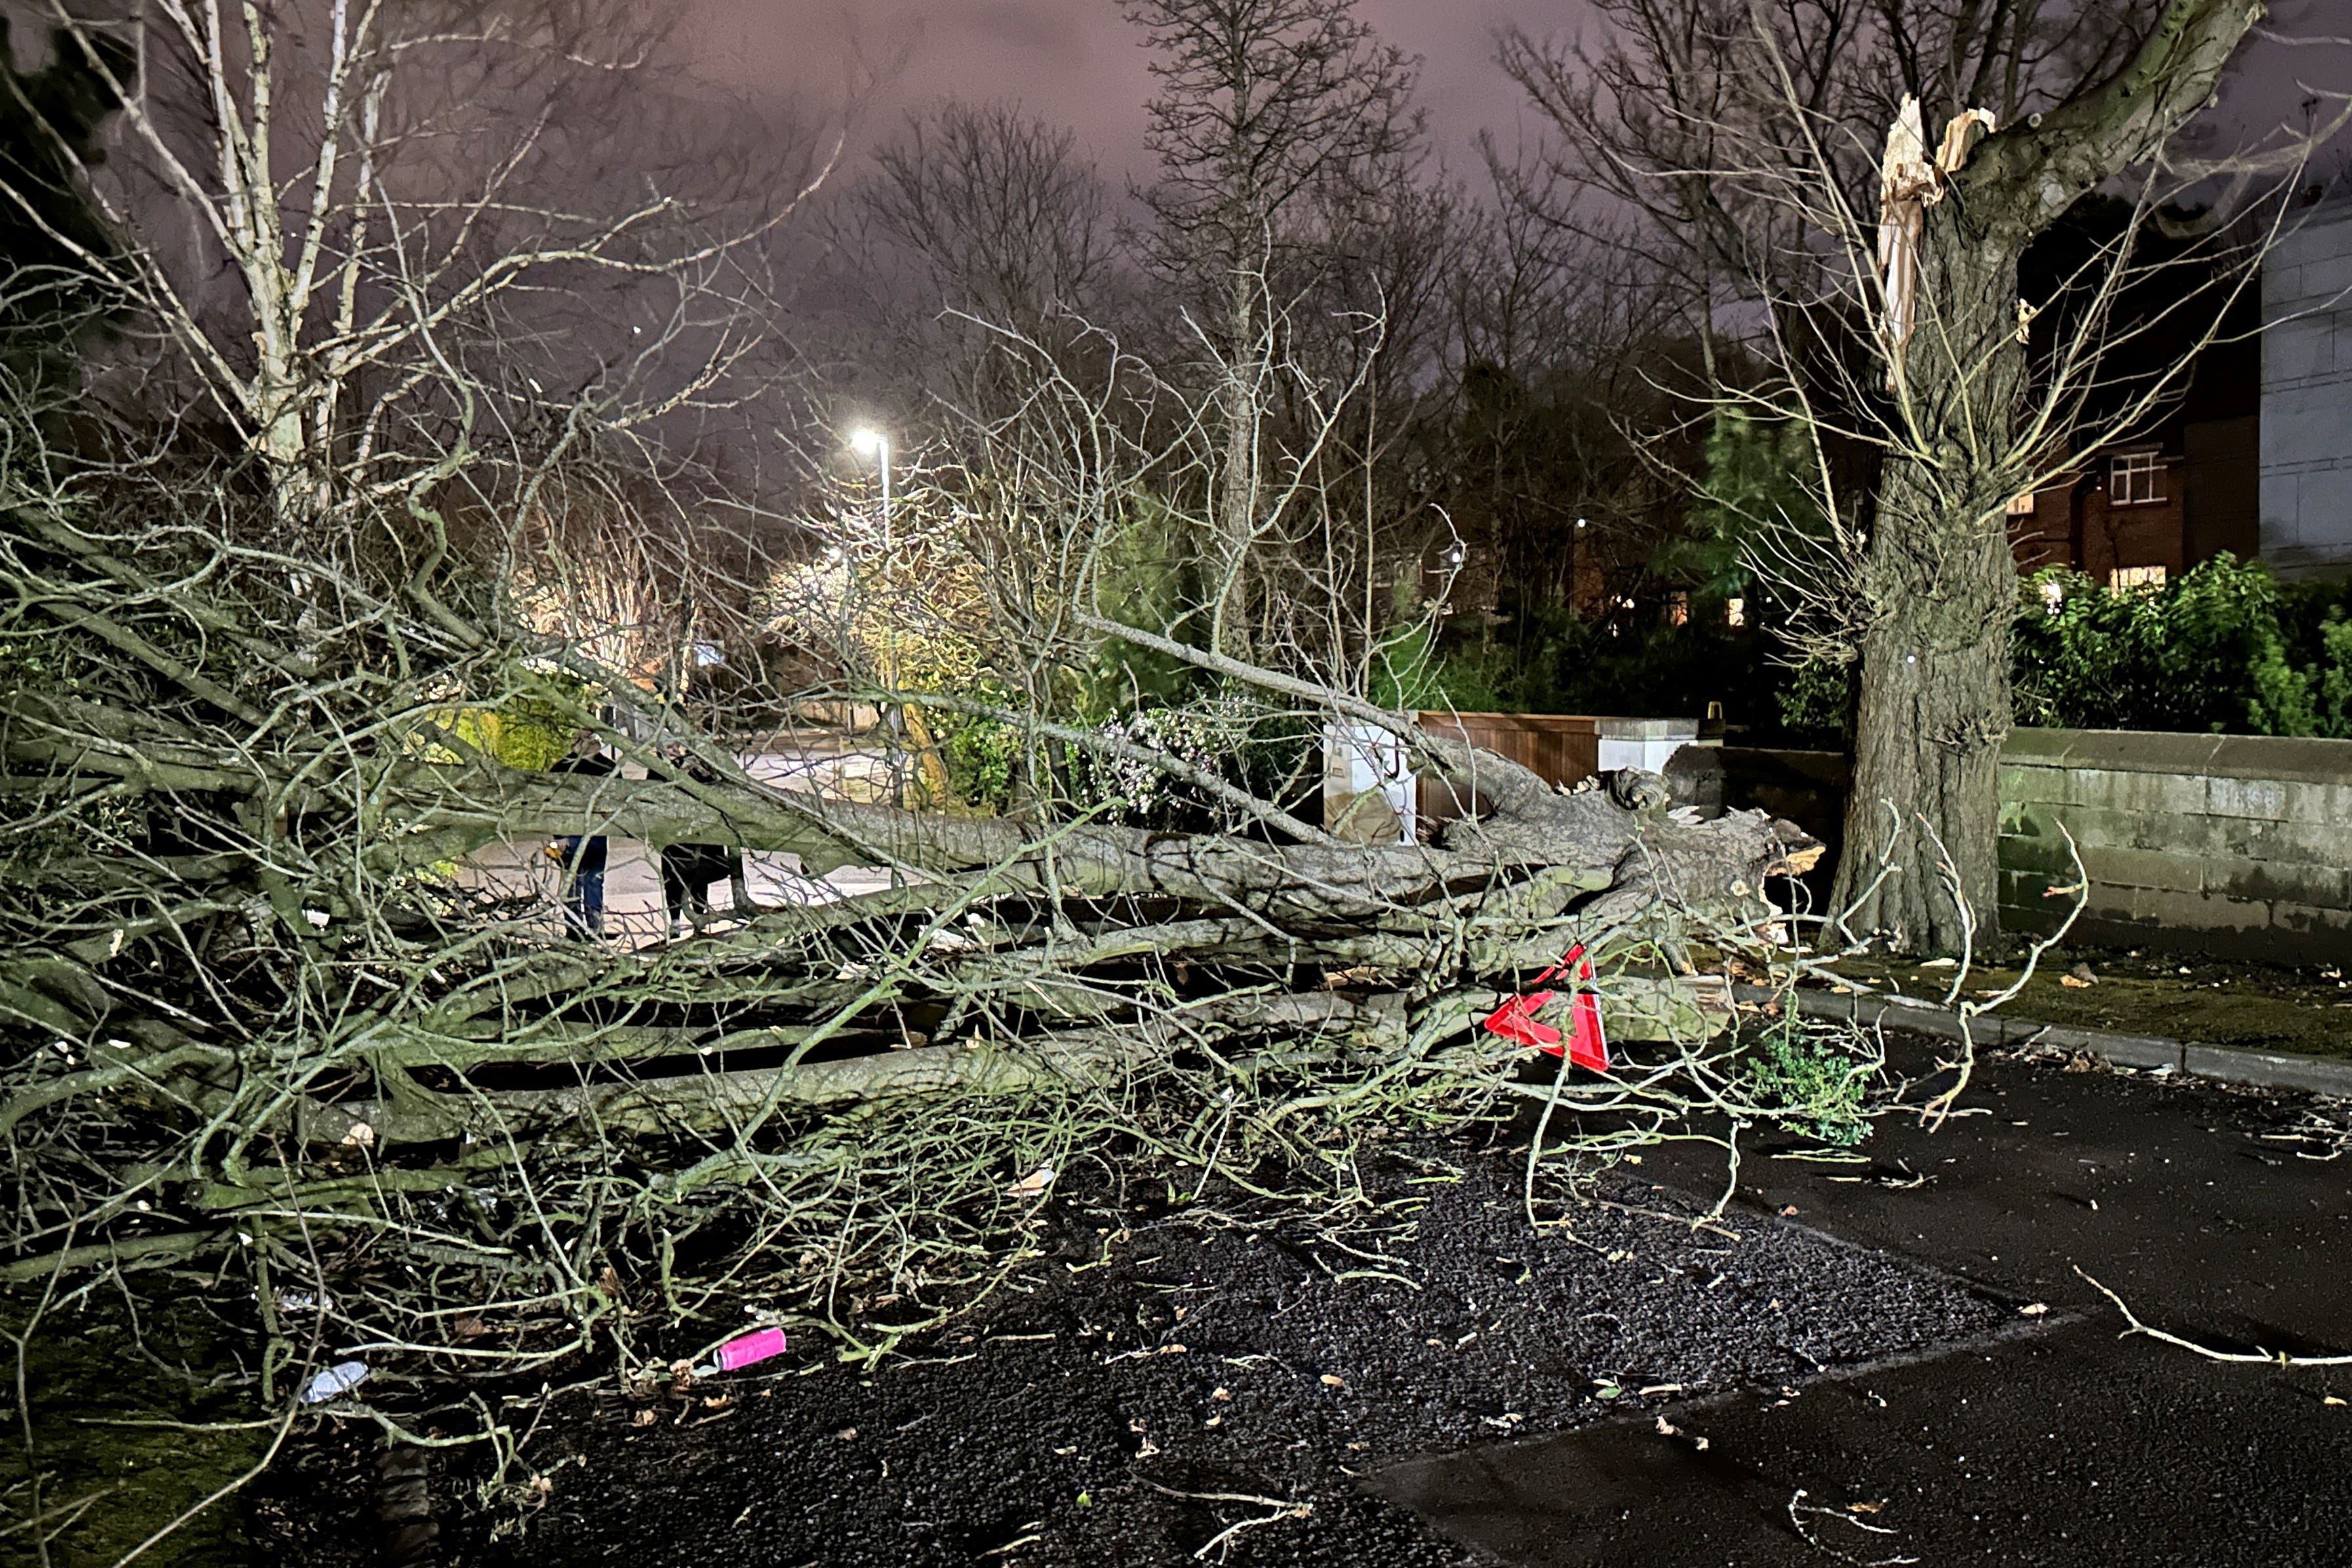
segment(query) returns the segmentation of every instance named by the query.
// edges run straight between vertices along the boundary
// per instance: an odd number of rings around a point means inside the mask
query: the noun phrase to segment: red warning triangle
[[[1597,992],[1592,988],[1593,967],[1581,944],[1576,945],[1561,960],[1536,978],[1538,984],[1559,971],[1576,966],[1576,979],[1581,982],[1570,997],[1570,1033],[1565,1047],[1570,1064],[1592,1070],[1607,1070],[1610,1062]],[[1541,991],[1510,998],[1483,1021],[1485,1029],[1501,1037],[1558,1056],[1563,1051],[1561,1032],[1538,1020],[1536,1013],[1557,997],[1554,991]]]

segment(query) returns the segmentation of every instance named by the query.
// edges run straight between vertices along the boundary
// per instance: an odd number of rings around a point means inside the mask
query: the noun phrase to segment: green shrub
[[[1776,695],[1782,724],[1787,730],[1805,735],[1834,735],[1843,733],[1852,701],[1853,666],[1823,658],[1809,659],[1789,670]]]
[[[2334,584],[2280,584],[2260,563],[2241,562],[2225,552],[2159,589],[2111,589],[2080,574],[2055,569],[2039,574],[2025,585],[2012,637],[2015,721],[2029,725],[2352,737],[2352,626],[2347,623],[2344,588]]]
[[[568,752],[580,723],[579,708],[533,698],[513,698],[495,708],[470,708],[458,711],[451,727],[459,737],[509,768],[543,772]]]
[[[934,710],[929,719],[953,792],[963,803],[985,812],[1001,813],[1009,807],[1023,751],[1023,737],[1017,727],[993,719]]]
[[[1758,1105],[1780,1121],[1825,1143],[1846,1146],[1862,1142],[1869,1126],[1861,1110],[1873,1068],[1840,1050],[1832,1041],[1812,1037],[1794,1017],[1785,1019],[1750,1041],[1738,1062],[1741,1085]]]

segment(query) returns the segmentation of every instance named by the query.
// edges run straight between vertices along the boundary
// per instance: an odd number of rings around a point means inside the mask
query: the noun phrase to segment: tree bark
[[[1955,952],[1998,931],[1998,763],[2011,716],[2010,633],[2016,608],[2016,570],[2006,535],[2005,501],[2047,453],[2018,450],[2016,423],[2027,370],[2016,335],[2017,262],[2029,244],[2103,181],[2157,154],[2173,133],[2208,102],[2232,52],[2266,10],[2259,0],[2174,0],[2128,67],[2102,86],[1987,139],[1927,216],[1921,244],[1918,328],[1895,358],[1895,444],[1887,463],[1867,556],[1855,764],[1833,901],[1857,932],[1881,932],[1901,952]]]
[[[2015,250],[2007,233],[1968,233],[1959,219],[1939,226],[1922,258],[1921,295],[1937,340],[1909,357],[1919,384],[1908,387],[1924,440],[1887,462],[1864,579],[1873,611],[1863,640],[1853,780],[1845,812],[1845,846],[1832,901],[1856,931],[1882,931],[1899,950],[1956,953],[1997,929],[1998,759],[2011,724],[2010,646],[2018,581],[2006,531],[2006,503],[2021,468],[2011,436],[2023,381],[2024,351],[2014,337]]]
[[[1255,266],[1238,250],[1231,258],[1227,324],[1229,363],[1225,368],[1223,454],[1214,501],[1215,531],[1211,647],[1228,658],[1249,659],[1255,657],[1249,577],[1258,492],[1258,437],[1266,356],[1260,353],[1254,308],[1260,283],[1256,269],[1268,264],[1263,258]]]

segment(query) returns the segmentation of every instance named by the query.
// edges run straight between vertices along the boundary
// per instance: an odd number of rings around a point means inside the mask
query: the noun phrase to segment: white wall
[[[2339,576],[2352,571],[2352,205],[2315,209],[2264,261],[2263,282],[2263,379],[2261,430],[2261,555],[2280,576]]]

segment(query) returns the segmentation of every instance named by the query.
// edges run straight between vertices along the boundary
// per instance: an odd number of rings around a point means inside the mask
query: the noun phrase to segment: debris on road
[[[312,1405],[327,1402],[352,1389],[367,1379],[371,1370],[364,1362],[348,1361],[321,1371],[314,1376],[299,1396],[302,1404]]]

